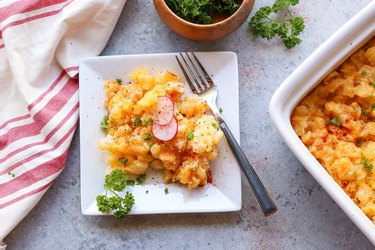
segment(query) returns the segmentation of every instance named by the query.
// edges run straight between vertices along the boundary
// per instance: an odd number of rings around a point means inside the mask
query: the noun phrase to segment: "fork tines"
[[[195,52],[190,52],[190,56],[188,52],[183,53],[185,54],[179,53],[182,60],[180,60],[176,54],[176,58],[181,69],[193,93],[198,94],[205,92],[215,85],[212,80],[206,71],[201,63],[194,53]]]

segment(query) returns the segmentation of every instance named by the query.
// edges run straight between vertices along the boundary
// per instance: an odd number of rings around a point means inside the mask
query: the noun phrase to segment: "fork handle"
[[[220,126],[226,137],[234,155],[241,168],[247,179],[265,216],[269,216],[277,211],[277,208],[255,171],[250,163],[239,145],[225,122],[221,120]]]

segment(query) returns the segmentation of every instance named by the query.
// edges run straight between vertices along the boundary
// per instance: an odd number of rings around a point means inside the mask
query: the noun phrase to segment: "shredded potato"
[[[291,122],[294,130],[311,152],[335,180],[371,220],[375,223],[375,168],[375,112],[375,37],[352,55],[341,65],[329,75],[312,91],[300,102],[291,115]]]
[[[185,89],[179,78],[172,73],[167,71],[151,76],[144,67],[130,74],[131,83],[120,85],[114,80],[104,81],[104,87],[106,94],[106,99],[104,103],[109,112],[108,121],[108,134],[99,141],[99,149],[108,151],[107,162],[112,169],[121,169],[131,174],[137,175],[142,174],[150,167],[163,171],[165,183],[174,182],[185,184],[191,189],[207,184],[209,173],[209,161],[215,159],[218,151],[216,147],[223,136],[223,132],[218,129],[214,116],[206,114],[208,107],[204,100],[197,95],[187,96],[182,99]],[[153,116],[158,99],[161,95],[166,95],[172,99],[175,105],[174,112],[178,122],[178,133],[171,141],[163,142],[152,136],[152,122],[147,123]],[[190,139],[188,133],[192,134]],[[121,161],[118,159],[127,159]]]

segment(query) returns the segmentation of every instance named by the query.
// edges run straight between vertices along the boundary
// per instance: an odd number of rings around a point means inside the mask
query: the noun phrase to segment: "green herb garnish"
[[[153,124],[154,120],[151,118],[147,119],[149,120],[143,121],[142,125],[143,123],[143,126],[147,126]]]
[[[213,128],[218,129],[218,125],[215,123],[210,124],[213,126],[211,127],[215,127]]]
[[[363,76],[367,74],[367,71],[362,71],[361,74]]]
[[[375,80],[372,84],[373,88],[375,88]]]
[[[341,126],[341,124],[340,120],[338,116],[336,116],[331,120],[330,119],[329,123],[332,124],[336,126]]]
[[[223,113],[223,109],[221,108],[219,108],[219,113],[222,114]]]
[[[143,174],[139,175],[136,179],[137,184],[139,184],[139,185],[144,183],[144,182],[146,178],[146,174]]]
[[[143,138],[145,141],[153,140],[155,138],[148,132],[146,132]]]
[[[192,140],[194,138],[194,134],[192,132],[188,132],[187,136],[186,137],[187,140]]]
[[[136,182],[134,181],[136,180],[127,180],[127,185],[130,186],[134,186]]]
[[[294,6],[298,4],[300,0],[276,0],[272,6],[265,6],[260,8],[251,19],[249,24],[252,31],[254,35],[259,36],[263,38],[270,39],[276,36],[280,37],[284,45],[289,49],[293,48],[301,42],[301,40],[298,36],[305,29],[304,20],[302,17],[294,16],[289,9],[291,5]],[[273,18],[270,16],[273,14],[278,14],[280,10],[284,10],[287,17],[285,19]]]
[[[122,83],[122,79],[118,78],[116,80],[117,84],[121,85]]]
[[[224,14],[229,16],[237,10],[239,6],[234,0],[164,0],[168,6],[175,14],[184,19],[188,21],[193,23],[204,24],[210,24],[212,21],[212,15],[219,13]]]
[[[101,129],[106,133],[108,133],[109,129],[108,118],[109,120],[109,116],[107,113],[103,118],[100,125]]]
[[[362,158],[361,161],[362,163],[365,167],[367,171],[371,171],[373,169],[373,165],[370,163],[369,159],[366,158]]]
[[[126,158],[119,158],[119,162],[123,164],[127,163],[128,161],[128,159]]]
[[[371,109],[374,110],[375,108],[375,104],[374,102],[371,106]]]
[[[168,188],[165,188],[164,191],[165,194],[168,194],[169,192]]]
[[[114,215],[117,219],[121,219],[130,212],[133,206],[135,201],[134,196],[130,192],[126,192],[125,196],[121,197],[117,192],[121,192],[125,189],[128,184],[128,174],[118,169],[117,169],[108,174],[105,177],[104,187],[106,190],[106,195],[97,195],[96,199],[98,210],[103,213],[107,213],[114,210]],[[112,193],[114,196],[109,197],[108,192]]]
[[[139,117],[135,117],[133,121],[133,125],[136,126],[140,126],[141,124],[141,119]]]
[[[361,107],[361,116],[366,116],[366,112],[365,108]]]
[[[8,175],[12,176],[12,178],[15,178],[16,175],[10,171],[9,170]]]

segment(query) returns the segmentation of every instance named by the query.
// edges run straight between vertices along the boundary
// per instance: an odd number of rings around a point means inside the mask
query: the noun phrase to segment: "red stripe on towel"
[[[1,125],[0,124],[0,129],[2,129],[8,125],[9,124],[13,122],[19,121],[25,119],[29,118],[30,116],[30,114],[26,114],[28,115],[25,115],[13,118],[7,121]]]
[[[37,10],[46,7],[65,2],[68,0],[42,0],[44,1],[36,0],[28,0],[26,1],[18,1],[1,8],[0,9],[0,22],[1,22],[14,15],[23,13]]]
[[[79,67],[77,66],[71,66],[73,67],[69,67],[62,71],[61,73],[48,89],[40,96],[33,102],[27,107],[29,111],[36,105],[47,95],[51,92],[62,79],[66,73],[71,71],[78,70]],[[30,114],[26,114],[18,117],[13,118],[5,122],[1,125],[0,126],[0,130],[7,126],[8,124],[25,119],[29,118],[31,116]]]
[[[55,173],[63,168],[67,154],[68,150],[67,148],[63,154],[36,167],[7,182],[0,184],[0,198],[2,198],[21,189],[31,185]],[[47,153],[52,152],[59,148],[60,145],[64,143],[69,136],[73,133],[77,125],[77,121],[71,128],[56,144],[53,148],[46,150],[41,151],[8,168],[4,171],[0,172],[0,175],[7,173],[17,167],[34,159],[42,156]]]
[[[63,88],[39,111],[33,117],[34,122],[32,123],[12,128],[5,134],[0,137],[0,151],[9,145],[9,144],[14,142],[23,138],[30,137],[39,134],[44,126],[58,113],[76,92],[78,88],[77,79],[69,79]]]
[[[65,75],[66,73],[67,72],[63,71],[62,72],[49,88],[40,96],[32,103],[27,107],[29,111],[36,105],[47,95],[55,88]]]
[[[7,196],[16,192],[24,188],[26,188],[54,174],[61,170],[64,166],[68,150],[66,150],[63,154],[30,170],[19,176],[3,184],[0,184],[0,198]]]
[[[28,22],[42,18],[51,16],[55,15],[59,13],[68,5],[73,1],[71,0],[61,8],[60,9],[44,13],[39,14],[34,16],[29,17],[19,20],[12,22],[4,26],[1,30],[1,32],[3,32],[7,29],[11,27],[15,26]]]
[[[52,184],[54,180],[53,180],[47,184],[40,187],[27,193],[9,201],[0,205],[0,209],[4,208],[22,200],[30,196],[38,193],[48,188]]]
[[[31,147],[46,144],[55,133],[63,126],[78,109],[79,107],[79,103],[77,103],[68,114],[65,118],[61,120],[59,124],[45,137],[43,141],[36,142],[28,144],[22,147],[17,149],[9,154],[3,158],[0,159],[0,163],[1,163],[7,160],[13,156]]]

